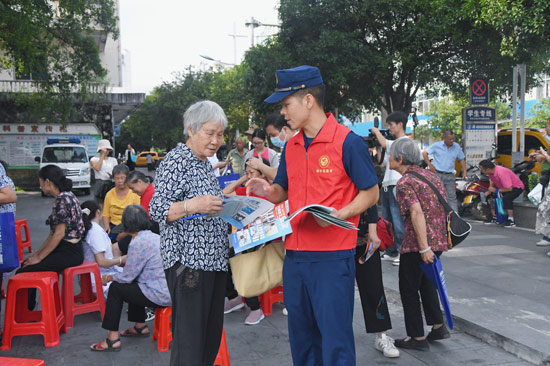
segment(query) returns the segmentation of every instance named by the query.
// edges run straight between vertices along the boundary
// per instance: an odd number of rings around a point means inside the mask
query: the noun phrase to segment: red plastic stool
[[[225,332],[224,328],[222,328],[222,336],[220,346],[218,352],[218,353],[214,362],[214,365],[225,366],[230,366],[231,364],[229,354],[227,347]]]
[[[169,350],[169,346],[172,339],[171,325],[170,316],[171,318],[172,308],[170,307],[166,307],[162,308],[157,308],[155,312],[155,320],[152,340],[154,341],[158,339],[157,347],[158,351],[164,352]]]
[[[14,276],[9,280],[8,284],[3,340],[1,350],[9,350],[11,347],[11,341],[14,336],[28,335],[33,334],[42,334],[44,338],[45,347],[54,347],[60,344],[59,330],[64,331],[65,317],[63,312],[57,272],[30,272],[28,273],[21,273]],[[41,307],[42,311],[28,311],[28,289],[35,288],[40,291]]]
[[[29,253],[32,253],[32,250],[29,230],[28,225],[26,219],[16,219],[15,224],[17,243],[19,259],[20,262],[22,262],[24,258],[24,248],[28,248]],[[23,241],[22,233],[22,229],[24,229],[25,234],[25,238]]]
[[[67,268],[62,272],[63,278],[63,307],[66,319],[65,326],[65,331],[74,327],[74,316],[80,314],[100,311],[102,320],[105,312],[105,300],[104,298],[100,272],[97,263],[85,260],[81,265]],[[74,277],[80,274],[80,285],[81,291],[79,295],[74,295]],[[94,275],[95,280],[96,294],[93,293],[92,289],[91,274]],[[82,304],[77,304],[79,302]]]
[[[45,362],[43,360],[35,359],[14,358],[10,357],[0,357],[0,365],[5,366],[45,366]]]
[[[284,298],[283,293],[283,288],[281,285],[270,290],[259,296],[262,311],[266,317],[272,315],[273,304],[277,302],[283,302]]]

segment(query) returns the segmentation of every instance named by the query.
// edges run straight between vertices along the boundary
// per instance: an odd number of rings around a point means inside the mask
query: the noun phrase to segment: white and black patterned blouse
[[[206,195],[223,196],[219,183],[209,162],[200,160],[186,145],[179,143],[162,161],[156,172],[155,190],[149,206],[151,218],[160,224],[161,246],[161,253],[165,270],[172,267],[178,261],[185,266],[194,269],[209,271],[227,271],[228,254],[227,227],[224,221],[219,218],[202,217],[185,220],[177,220],[167,224],[166,220],[170,206],[174,203]]]

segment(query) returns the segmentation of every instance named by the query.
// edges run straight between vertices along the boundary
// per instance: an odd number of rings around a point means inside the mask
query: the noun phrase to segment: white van
[[[72,180],[73,184],[73,190],[78,189],[83,189],[85,194],[89,194],[91,186],[91,165],[90,167],[86,146],[80,144],[80,140],[76,139],[56,139],[47,139],[47,144],[43,148],[41,157],[35,157],[35,161],[39,162],[41,168],[47,165],[55,165],[60,167],[65,173],[66,177]]]

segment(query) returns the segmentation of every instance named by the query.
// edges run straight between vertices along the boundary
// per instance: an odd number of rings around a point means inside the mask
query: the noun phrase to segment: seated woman
[[[113,257],[111,240],[99,224],[101,219],[101,211],[98,203],[93,200],[87,200],[81,206],[85,230],[83,237],[85,238],[83,243],[84,259],[89,261],[96,262],[100,268],[101,275],[112,274],[122,272],[122,268],[117,265],[125,264],[126,256]],[[109,284],[103,286],[104,295],[107,296]]]
[[[46,221],[46,225],[50,225],[50,233],[40,248],[26,258],[17,273],[47,271],[61,272],[66,268],[80,265],[83,261],[82,237],[85,229],[82,218],[82,212],[78,200],[72,191],[72,181],[65,176],[61,168],[54,165],[47,165],[39,170],[39,181],[42,192],[55,198],[52,208],[52,212]],[[34,309],[35,303],[36,289],[29,289],[28,305],[30,310]]]
[[[245,164],[246,170],[246,174],[237,181],[230,184],[223,190],[223,194],[227,197],[238,195],[246,196],[246,187],[240,187],[252,178],[262,178],[267,180],[260,170],[257,170],[248,165],[246,160]],[[227,301],[224,308],[224,314],[227,314],[244,307],[241,299],[236,290],[232,280],[231,275],[227,277],[226,293]],[[245,324],[250,325],[254,325],[259,323],[265,317],[260,307],[260,303],[258,297],[257,296],[250,298],[245,298],[246,305],[251,309],[250,313],[245,320]],[[265,159],[262,159],[265,165],[269,166],[269,162]]]
[[[139,205],[131,205],[125,208],[122,217],[122,222],[126,231],[130,233],[132,240],[128,253],[126,263],[122,273],[103,275],[102,280],[103,284],[111,283],[106,303],[106,309],[102,327],[108,331],[108,337],[104,340],[90,346],[92,351],[105,351],[109,352],[120,351],[121,345],[119,334],[119,324],[124,301],[128,303],[128,321],[135,322],[134,326],[120,333],[120,336],[146,336],[150,334],[145,319],[145,307],[157,308],[171,306],[170,294],[167,285],[160,253],[160,236],[149,231],[150,221],[145,210]]]
[[[139,196],[130,190],[126,183],[126,178],[129,172],[129,168],[124,164],[119,164],[113,168],[112,174],[113,174],[115,184],[115,188],[111,189],[105,196],[103,212],[103,227],[110,237],[112,242],[116,242],[117,236],[123,231],[119,230],[111,231],[114,227],[120,225],[123,211],[127,206],[134,204],[139,204],[140,200]]]

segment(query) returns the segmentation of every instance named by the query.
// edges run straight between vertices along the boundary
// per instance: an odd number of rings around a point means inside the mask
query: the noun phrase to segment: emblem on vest
[[[319,173],[332,173],[332,169],[329,169],[330,163],[330,158],[326,155],[324,155],[319,158],[319,165],[320,169],[317,169],[316,172]]]

